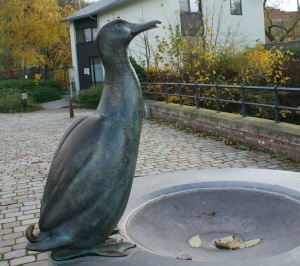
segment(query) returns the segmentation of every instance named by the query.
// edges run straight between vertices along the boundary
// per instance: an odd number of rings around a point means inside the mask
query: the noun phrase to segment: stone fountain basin
[[[272,187],[273,192],[265,192],[260,184],[254,183],[256,189],[226,188],[236,186],[247,187],[251,184],[224,182],[218,182],[200,185],[214,186],[220,188],[208,188],[188,190],[163,196],[148,202],[134,212],[129,218],[126,225],[126,230],[129,238],[143,248],[160,255],[176,258],[178,252],[191,253],[194,261],[202,261],[219,262],[226,261],[247,260],[279,255],[300,246],[300,202],[287,196],[288,191],[285,191],[285,195],[279,194],[283,187]],[[256,239],[263,236],[263,241],[259,244],[250,248],[231,251],[214,249],[213,240],[232,235],[240,235],[246,240]],[[201,234],[203,248],[192,248],[186,243],[188,237],[197,234]],[[212,219],[202,219],[195,216],[205,213],[212,213],[213,211],[217,214]],[[199,187],[199,184],[191,184],[191,186]],[[182,191],[187,186],[181,186]]]
[[[268,266],[291,266],[300,265],[300,174],[294,172],[243,168],[245,169],[213,169],[182,171],[178,172],[135,178],[129,201],[125,212],[118,225],[121,233],[124,237],[124,241],[130,241],[136,243],[137,247],[127,251],[129,257],[121,258],[88,257],[62,262],[49,261],[49,265],[72,265],[133,266],[137,265],[150,266],[186,266],[220,266],[218,265],[253,266],[261,265]],[[256,246],[241,250],[223,251],[189,247],[186,242],[188,237],[198,233],[208,242],[214,237],[236,234],[242,236],[245,241],[263,236],[263,241]],[[179,252],[192,254],[193,261],[182,260],[176,259]],[[210,213],[213,211],[217,213],[212,219],[203,219],[195,217],[205,212]]]

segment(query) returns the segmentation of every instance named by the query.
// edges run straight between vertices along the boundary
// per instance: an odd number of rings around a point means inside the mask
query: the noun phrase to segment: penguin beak
[[[161,24],[161,21],[159,20],[153,20],[145,23],[137,24],[132,23],[128,23],[128,27],[129,27],[131,31],[132,39],[136,36],[142,32],[156,28],[159,28],[155,25],[157,24]]]

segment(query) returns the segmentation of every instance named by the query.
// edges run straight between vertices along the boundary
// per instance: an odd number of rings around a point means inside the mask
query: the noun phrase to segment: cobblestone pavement
[[[24,232],[29,224],[38,222],[40,202],[53,155],[60,140],[67,128],[78,118],[93,112],[84,110],[75,110],[76,117],[72,119],[68,117],[68,109],[59,109],[57,110],[49,110],[27,114],[0,114],[0,228],[0,266],[29,265],[35,266],[40,265],[47,265],[46,253],[29,252],[25,250],[26,242]],[[190,135],[163,125],[155,124],[145,120],[143,128],[140,148],[136,172],[136,176],[144,176],[166,172],[181,170],[212,168],[233,168],[250,167],[275,169],[295,171],[300,171],[293,165],[270,159],[266,156],[252,152],[238,150],[213,140],[199,138],[195,135]]]

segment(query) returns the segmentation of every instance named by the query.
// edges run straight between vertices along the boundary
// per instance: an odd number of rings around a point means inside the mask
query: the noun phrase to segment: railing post
[[[168,104],[169,103],[168,100],[168,91],[167,84],[165,81],[164,85],[165,91],[166,103]]]
[[[220,113],[220,108],[219,97],[219,93],[218,84],[215,85],[216,89],[216,107],[217,113]]]
[[[198,86],[197,85],[199,84],[195,83],[195,87],[196,97],[196,103],[197,109],[201,108],[199,106],[199,100],[198,96],[199,98]]]
[[[155,83],[153,82],[154,96],[154,101],[156,102],[157,101],[156,90]]]
[[[144,99],[147,100],[146,89],[146,84],[143,84],[144,90]]]
[[[245,103],[245,89],[242,87],[244,86],[242,83],[241,88],[242,103],[242,117],[246,117],[246,111],[245,106],[246,108]]]
[[[274,105],[275,111],[275,122],[277,123],[281,122],[279,120],[279,108],[278,110],[279,103],[278,96],[277,85],[275,85],[274,88],[274,99],[275,107]]]
[[[182,96],[181,89],[181,83],[178,83],[179,95],[180,102],[180,106],[182,106],[182,97],[181,94]]]

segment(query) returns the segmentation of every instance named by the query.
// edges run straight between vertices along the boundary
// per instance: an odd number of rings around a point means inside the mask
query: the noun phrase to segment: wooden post
[[[70,114],[70,118],[73,118],[74,117],[74,113],[73,108],[72,100],[73,99],[69,98],[69,104]]]

